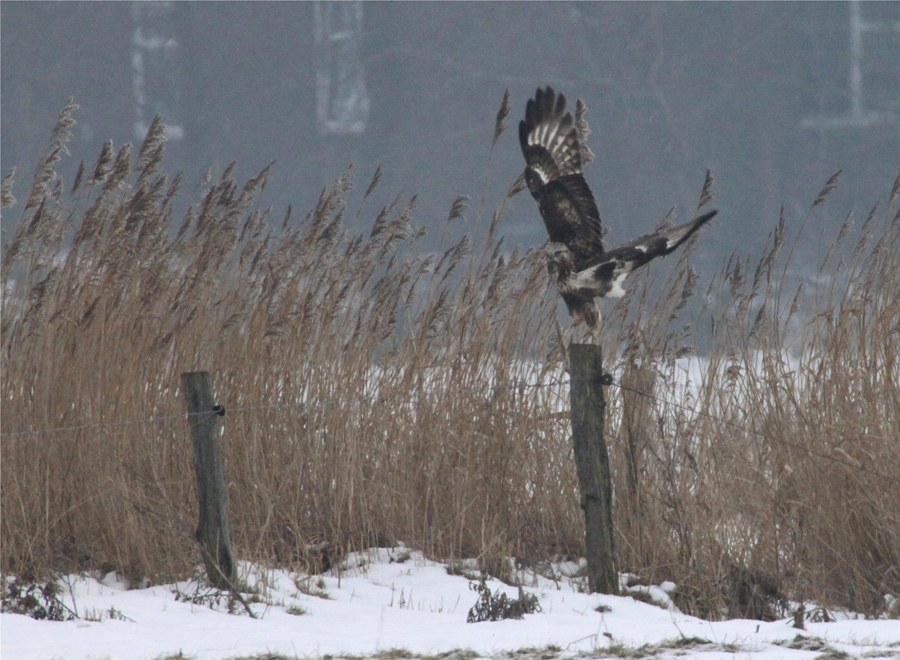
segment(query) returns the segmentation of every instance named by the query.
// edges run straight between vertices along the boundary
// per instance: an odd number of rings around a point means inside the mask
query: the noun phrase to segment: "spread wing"
[[[714,210],[687,223],[640,237],[623,246],[605,253],[579,272],[572,274],[564,285],[571,289],[596,296],[618,297],[624,295],[621,285],[628,274],[657,257],[668,255],[689,239],[694,233],[718,213]]]
[[[656,257],[668,255],[689,239],[701,227],[717,215],[717,210],[713,210],[687,223],[640,237],[615,250],[610,251],[606,256],[617,258],[628,263],[629,271],[644,265]]]
[[[595,199],[582,173],[581,150],[577,131],[570,113],[565,111],[565,98],[563,94],[556,95],[552,88],[537,89],[535,97],[527,102],[525,119],[520,122],[519,129],[520,144],[526,161],[525,179],[532,195],[537,202],[551,241],[565,244],[573,254],[577,268],[603,253],[601,220]]]

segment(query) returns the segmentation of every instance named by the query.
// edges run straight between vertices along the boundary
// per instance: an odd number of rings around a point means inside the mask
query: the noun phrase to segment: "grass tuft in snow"
[[[78,618],[75,612],[64,603],[60,596],[62,590],[54,579],[41,584],[15,576],[2,580],[4,590],[2,596],[2,612],[27,615],[36,620],[67,621]]]
[[[520,585],[517,599],[508,597],[505,592],[491,592],[486,582],[486,577],[482,576],[481,580],[477,583],[471,583],[470,588],[479,594],[479,598],[469,611],[467,618],[467,623],[475,623],[489,621],[498,621],[506,619],[522,619],[525,614],[531,614],[542,610],[536,595],[524,592]]]

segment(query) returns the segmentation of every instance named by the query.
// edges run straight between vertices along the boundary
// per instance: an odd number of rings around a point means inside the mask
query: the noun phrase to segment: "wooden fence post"
[[[605,406],[601,348],[597,345],[572,343],[569,347],[569,359],[571,414],[575,462],[582,494],[581,503],[585,516],[588,577],[590,591],[609,594],[619,594],[619,588],[612,511],[612,485],[608,454],[604,436]]]
[[[214,586],[221,589],[233,589],[235,574],[235,563],[232,551],[227,509],[227,494],[219,433],[222,410],[216,407],[211,378],[209,372],[189,372],[181,375],[188,413],[194,452],[194,462],[198,485],[199,499],[199,521],[195,536],[200,545],[209,581]]]

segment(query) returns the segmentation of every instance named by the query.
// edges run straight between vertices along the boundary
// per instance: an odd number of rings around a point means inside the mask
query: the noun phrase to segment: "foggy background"
[[[524,167],[516,129],[535,87],[547,85],[587,103],[594,160],[585,170],[613,245],[652,230],[674,205],[680,222],[693,216],[707,169],[713,170],[719,217],[700,240],[701,265],[762,246],[784,205],[789,234],[799,224],[827,179],[840,168],[844,173],[825,210],[816,209],[823,245],[830,245],[841,221],[852,208],[861,220],[878,200],[885,201],[900,164],[900,3],[484,3],[158,2],[133,3],[9,2],[2,3],[2,170],[19,166],[14,194],[22,200],[58,113],[71,95],[79,105],[71,156],[59,168],[70,184],[80,159],[93,166],[104,140],[139,143],[154,115],[161,114],[170,129],[166,170],[185,172],[184,196],[193,204],[198,180],[211,166],[215,178],[234,159],[242,181],[277,160],[264,199],[274,207],[270,217],[279,222],[289,202],[301,219],[322,191],[353,163],[357,201],[380,163],[385,173],[374,199],[367,202],[357,228],[368,228],[379,208],[399,194],[419,196],[414,223],[430,226],[435,237],[455,196],[465,193],[473,199],[466,229],[472,227],[482,190],[496,113],[506,88],[512,93],[509,127],[494,150],[486,196],[489,214]],[[500,228],[508,246],[539,247],[547,238],[535,204],[526,192],[512,199]],[[815,234],[801,247],[821,255]],[[3,222],[7,232],[21,209],[12,208]]]

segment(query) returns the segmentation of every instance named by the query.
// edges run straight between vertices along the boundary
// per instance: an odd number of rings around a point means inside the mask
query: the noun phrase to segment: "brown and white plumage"
[[[547,249],[548,271],[576,324],[584,320],[594,334],[599,329],[600,315],[593,298],[623,296],[622,282],[629,273],[653,259],[671,253],[718,212],[713,211],[685,224],[640,237],[621,247],[608,251],[604,250],[601,220],[595,199],[582,173],[582,150],[577,129],[570,113],[565,111],[565,96],[549,88],[537,90],[535,98],[528,101],[524,120],[519,125],[520,144],[526,161],[525,180],[538,205],[550,238]]]
[[[525,177],[528,187],[539,206],[551,242],[565,244],[579,263],[585,261],[603,252],[601,220],[595,199],[582,173],[582,160],[578,134],[570,113],[565,111],[565,97],[561,94],[556,96],[552,88],[538,89],[535,98],[527,102],[525,119],[519,123],[520,144],[526,161]]]

